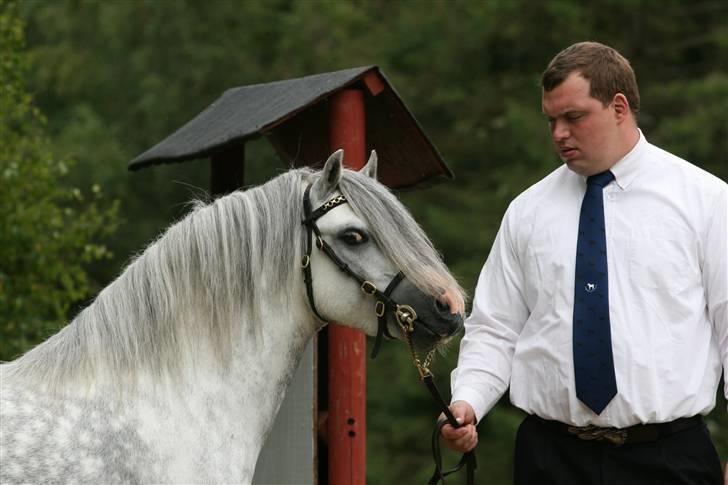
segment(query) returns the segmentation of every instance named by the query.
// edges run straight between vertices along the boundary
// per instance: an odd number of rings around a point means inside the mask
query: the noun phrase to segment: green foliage
[[[18,4],[28,24],[29,51],[34,67],[28,78],[37,102],[49,116],[47,130],[53,144],[44,146],[45,159],[61,160],[71,153],[80,168],[63,178],[72,186],[102,185],[111,196],[124,201],[120,209],[126,222],[109,246],[115,255],[109,264],[91,264],[90,277],[105,283],[118,273],[125,260],[178,216],[194,187],[208,188],[207,162],[162,166],[126,175],[127,162],[174,131],[230,87],[276,80],[370,64],[379,64],[455,172],[456,182],[401,195],[466,288],[471,292],[509,200],[560,164],[551,147],[540,107],[539,77],[549,58],[574,41],[593,39],[612,45],[624,53],[635,66],[642,94],[641,128],[649,140],[727,180],[728,176],[728,81],[724,68],[728,63],[728,4],[711,0],[649,2],[644,0],[462,1],[369,0],[365,1],[139,1],[27,0]],[[427,445],[435,411],[401,347],[391,343],[368,369],[368,484],[421,483],[431,469]],[[494,484],[509,483],[514,430],[521,416],[504,399],[482,424],[478,478]],[[246,175],[248,184],[258,184],[284,169],[264,139],[246,146]],[[728,456],[728,417],[722,400],[708,421],[724,461]],[[455,365],[455,350],[435,365],[441,390],[448,390],[448,370]],[[67,250],[59,258],[66,267],[78,260]]]
[[[90,283],[83,265],[92,261],[109,259],[111,255],[105,245],[96,241],[112,232],[115,226],[116,206],[104,210],[98,206],[102,198],[100,186],[94,185],[89,196],[84,196],[79,189],[59,186],[59,180],[67,176],[72,162],[53,157],[44,134],[46,120],[35,106],[25,87],[23,77],[26,73],[27,63],[23,51],[23,24],[12,14],[12,4],[6,4],[7,10],[0,12],[0,80],[0,195],[0,326],[0,360],[9,360],[45,338],[65,322],[69,308],[89,295]]]

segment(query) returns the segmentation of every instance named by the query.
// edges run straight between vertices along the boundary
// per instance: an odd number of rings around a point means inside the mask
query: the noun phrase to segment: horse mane
[[[301,276],[291,268],[297,268],[302,246],[302,170],[291,170],[258,187],[237,191],[206,204],[200,201],[193,203],[193,210],[181,220],[173,224],[128,265],[119,277],[101,291],[90,305],[83,310],[62,330],[15,361],[4,365],[4,378],[29,381],[57,391],[69,380],[91,381],[99,371],[114,379],[133,378],[141,368],[158,377],[174,375],[180,371],[180,355],[193,355],[210,350],[222,363],[230,357],[232,338],[246,330],[253,339],[260,330],[251,324],[259,319],[263,292],[271,288],[291,288],[292,279]],[[281,303],[289,296],[280,292]]]
[[[128,265],[119,277],[110,284],[62,330],[15,361],[3,365],[3,378],[41,386],[52,392],[62,391],[64,383],[71,381],[90,384],[99,373],[115,380],[134,379],[142,368],[159,379],[180,374],[182,366],[180,356],[212,355],[224,364],[231,356],[231,341],[243,331],[250,338],[259,338],[261,303],[277,295],[280,300],[274,303],[286,308],[289,295],[279,289],[295,288],[300,278],[299,263],[302,252],[303,191],[316,175],[311,169],[303,168],[285,172],[263,185],[227,195],[207,204],[196,202],[190,214],[172,225]],[[357,172],[343,170],[339,187],[353,210],[369,227],[382,252],[417,286],[428,294],[437,295],[446,287],[459,288],[425,234],[406,209],[386,187]]]

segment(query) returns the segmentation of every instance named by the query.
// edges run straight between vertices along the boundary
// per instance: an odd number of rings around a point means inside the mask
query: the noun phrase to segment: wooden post
[[[330,485],[348,484],[355,485],[366,483],[366,337],[361,331],[338,325],[331,325],[328,329],[328,441],[328,481]],[[330,97],[330,137],[331,151],[344,148],[344,162],[350,168],[361,169],[365,161],[365,113],[363,91],[355,89],[345,89]]]
[[[237,144],[223,148],[212,155],[211,160],[210,185],[211,195],[217,197],[230,193],[242,187],[244,182],[245,144]]]

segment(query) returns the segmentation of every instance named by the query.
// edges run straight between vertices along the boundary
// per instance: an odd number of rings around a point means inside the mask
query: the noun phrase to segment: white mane
[[[52,388],[69,379],[87,378],[95,370],[103,369],[110,375],[122,376],[144,367],[159,375],[174,374],[180,362],[177,356],[194,354],[201,341],[211,346],[215,355],[225,361],[229,356],[231,339],[236,332],[247,331],[254,339],[256,329],[250,326],[257,319],[262,293],[271,289],[290,287],[290,278],[301,277],[291,269],[297,267],[301,242],[302,194],[301,171],[290,171],[262,186],[232,193],[207,205],[197,203],[195,209],[182,220],[174,224],[129,265],[118,278],[100,292],[93,303],[77,315],[70,324],[48,340],[7,366],[5,377],[47,384]]]

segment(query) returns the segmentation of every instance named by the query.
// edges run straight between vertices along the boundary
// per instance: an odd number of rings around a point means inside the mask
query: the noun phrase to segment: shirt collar
[[[633,181],[639,172],[642,164],[641,161],[647,149],[648,143],[642,132],[638,129],[639,135],[639,139],[635,146],[620,160],[609,170],[614,174],[616,184],[624,191]]]

